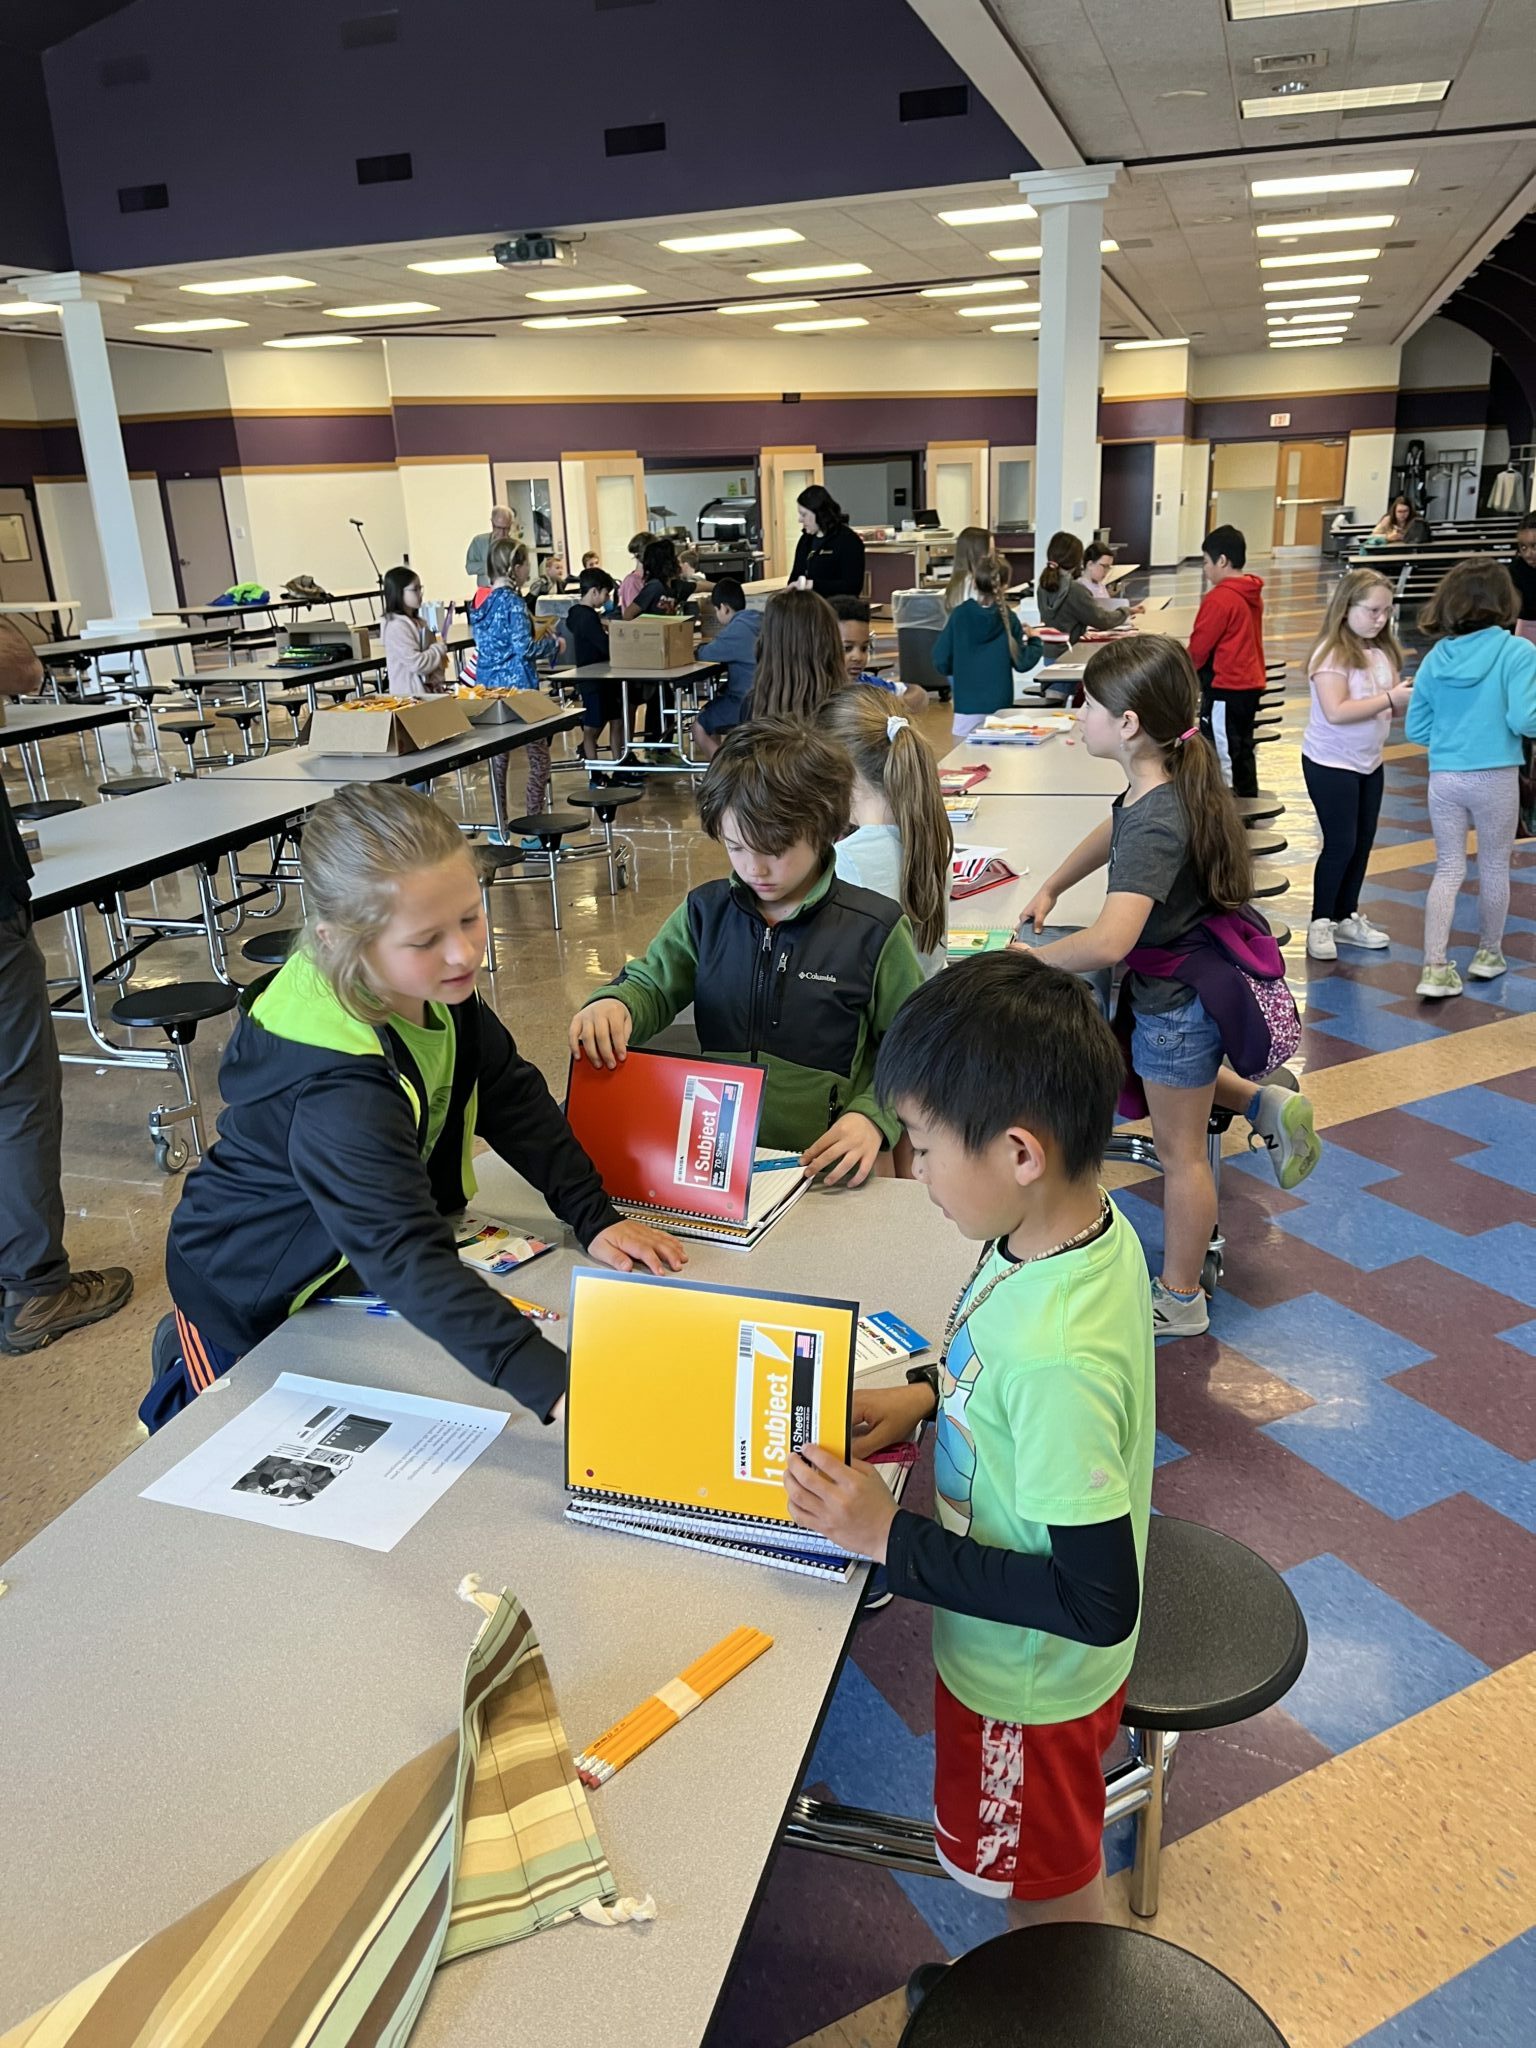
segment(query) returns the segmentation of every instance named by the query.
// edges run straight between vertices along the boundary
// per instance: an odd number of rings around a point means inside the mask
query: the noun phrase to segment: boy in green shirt
[[[1114,1738],[1136,1642],[1154,1452],[1154,1350],[1144,1257],[1134,1232],[1098,1184],[1124,1065],[1086,983],[1013,950],[966,959],[926,984],[906,1005],[880,1050],[876,1091],[898,1112],[913,1145],[915,1174],[957,1228],[986,1248],[948,1323],[940,1366],[915,1373],[908,1387],[854,1393],[854,1437],[869,1456],[936,1414],[934,1522],[897,1508],[876,1471],[809,1446],[792,1460],[786,1483],[793,1517],[853,1552],[884,1562],[892,1591],[934,1605],[936,1840],[945,1867],[967,1888],[1006,1900],[1013,1923],[1102,1917],[1103,1754]]]

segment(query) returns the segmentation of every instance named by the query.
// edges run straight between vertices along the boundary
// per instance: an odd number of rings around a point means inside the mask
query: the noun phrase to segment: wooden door
[[[1280,444],[1273,535],[1273,546],[1304,548],[1320,551],[1324,513],[1341,502],[1344,486],[1348,441],[1343,437],[1306,441],[1285,441]]]
[[[760,513],[763,524],[766,576],[788,576],[800,532],[797,498],[801,490],[824,481],[823,459],[820,451],[812,447],[763,448],[760,452]]]
[[[216,477],[166,477],[162,484],[176,583],[182,604],[208,604],[235,583],[235,572],[221,480]]]
[[[72,596],[71,592],[56,593],[52,591],[29,492],[20,486],[0,489],[0,602],[15,603],[46,599],[53,595]],[[20,615],[12,619],[31,640],[62,638],[70,622],[64,615],[42,614],[47,630],[40,631],[34,621]]]
[[[634,534],[649,527],[643,465],[636,453],[608,453],[578,455],[584,471],[589,544],[616,576],[629,564],[628,545]]]
[[[495,501],[512,509],[519,533],[532,551],[545,556],[552,552],[566,556],[566,524],[559,460],[511,463],[499,462],[492,464]]]
[[[957,533],[965,526],[988,526],[988,443],[937,442],[927,444],[925,472],[925,508],[937,510],[941,527]]]
[[[1155,443],[1107,443],[1101,448],[1100,524],[1109,528],[1113,541],[1118,544],[1119,561],[1149,565],[1152,555],[1151,535],[1154,489]]]

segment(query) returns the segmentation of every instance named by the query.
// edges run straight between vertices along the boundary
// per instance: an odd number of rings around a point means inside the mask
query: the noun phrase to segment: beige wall
[[[0,421],[30,422],[38,417],[30,367],[30,344],[22,337],[0,336]]]
[[[1344,503],[1355,506],[1355,518],[1374,520],[1385,510],[1390,489],[1395,435],[1391,428],[1379,431],[1352,432],[1349,438],[1344,489]]]
[[[1106,398],[1186,394],[1190,388],[1191,358],[1188,348],[1172,348],[1120,351],[1107,343],[1101,350],[1101,390]]]
[[[1399,351],[1394,347],[1345,346],[1309,348],[1194,359],[1191,394],[1197,398],[1245,397],[1398,387]]]
[[[400,475],[392,468],[308,473],[246,471],[224,476],[225,499],[237,579],[259,578],[275,588],[299,572],[313,575],[323,586],[340,591],[364,590],[374,581],[368,558],[349,519],[364,519],[368,542],[382,571],[399,563],[408,545]]]
[[[1179,538],[1180,559],[1186,559],[1198,555],[1201,541],[1209,527],[1207,519],[1210,458],[1210,444],[1204,441],[1186,443],[1183,450],[1182,475],[1183,504],[1181,511]]]
[[[411,563],[422,579],[425,594],[430,598],[458,598],[465,590],[464,556],[470,538],[486,529],[490,502],[490,473],[484,460],[464,463],[404,463],[399,469],[402,509],[409,540]]]

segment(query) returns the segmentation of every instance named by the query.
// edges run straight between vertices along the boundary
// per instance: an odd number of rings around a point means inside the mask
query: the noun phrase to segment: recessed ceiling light
[[[989,330],[993,333],[1039,333],[1041,322],[1037,321],[1006,322],[994,324]]]
[[[244,279],[230,279],[183,284],[178,288],[185,293],[213,296],[268,293],[272,292],[313,288],[313,280],[290,276],[278,275]]]
[[[759,228],[666,239],[658,243],[659,247],[677,253],[700,253],[741,248],[775,246],[803,242],[804,236],[791,228]]]
[[[1308,116],[1349,111],[1367,111],[1411,105],[1436,103],[1444,99],[1450,88],[1449,79],[1309,93],[1304,111]],[[1289,113],[1291,109],[1283,98],[1267,98],[1241,100],[1241,112],[1244,119],[1272,117]]]
[[[327,307],[322,310],[330,317],[358,319],[364,318],[433,313],[441,310],[437,305],[416,301],[402,301],[340,307]]]
[[[1030,281],[1020,276],[976,281],[961,284],[924,288],[919,292],[918,296],[941,298],[994,294],[1030,288]]]
[[[1362,215],[1313,220],[1294,220],[1260,225],[1255,230],[1257,238],[1293,240],[1308,234],[1356,233],[1367,234],[1389,229],[1397,224],[1397,215]],[[1324,254],[1324,260],[1337,260]]]
[[[1395,0],[1228,0],[1229,19],[1240,20],[1280,17],[1316,11],[1332,11],[1384,4],[1395,4]]]
[[[1304,327],[1308,326],[1343,327],[1353,320],[1355,313],[1350,311],[1333,313],[1317,312],[1302,312],[1289,316],[1272,314],[1267,317],[1267,325],[1271,327]]]
[[[1034,219],[1037,215],[1036,210],[1028,204],[1020,203],[957,209],[940,212],[935,217],[942,223],[953,226],[985,225],[998,222]]]
[[[553,288],[527,292],[524,296],[530,300],[542,302],[575,302],[647,295],[645,289],[632,284],[617,284],[608,286],[592,285]]]
[[[775,301],[745,302],[715,308],[718,313],[728,315],[780,313],[814,308],[821,303],[813,298]]]
[[[1361,303],[1361,294],[1346,294],[1338,296],[1318,296],[1289,300],[1273,300],[1265,302],[1268,310],[1294,311],[1305,308],[1357,306]]]
[[[1368,246],[1340,251],[1319,252],[1315,251],[1289,256],[1268,256],[1258,259],[1261,270],[1316,268],[1320,260],[1335,263],[1371,262],[1378,259],[1383,252],[1380,246]]]
[[[1250,184],[1250,193],[1254,199],[1264,199],[1352,191],[1399,189],[1410,185],[1416,173],[1411,169],[1360,171],[1259,179]]]
[[[1041,245],[1027,245],[1019,247],[995,249],[987,252],[991,259],[1002,262],[1031,263],[1040,261],[1044,253]],[[1119,253],[1120,245],[1115,239],[1103,239],[1100,244],[1100,254]]]
[[[1339,345],[1344,337],[1337,335],[1324,334],[1283,339],[1270,339],[1268,346],[1272,349],[1289,349],[1327,345]]]
[[[136,324],[135,331],[161,334],[184,333],[243,328],[249,324],[239,319],[220,317],[164,321]]]
[[[336,333],[286,337],[265,341],[263,347],[282,349],[301,349],[355,345],[360,345],[363,338],[355,335]]]
[[[775,322],[775,331],[792,332],[806,332],[863,327],[869,324],[868,320],[861,316],[801,321]]]
[[[748,273],[749,281],[769,284],[792,283],[819,279],[861,276],[871,275],[870,267],[859,263],[834,263],[777,269]]]
[[[581,328],[627,324],[625,316],[618,314],[592,314],[588,315],[558,315],[527,319],[521,323],[525,328],[539,330],[551,330]]]
[[[955,308],[959,317],[996,319],[1000,316],[1037,313],[1041,310],[1040,301],[1021,301],[1004,304],[986,304]]]
[[[407,268],[414,272],[438,276],[448,276],[491,272],[501,267],[492,254],[477,255],[435,259],[408,264]]]
[[[1261,289],[1266,293],[1320,289],[1350,286],[1369,282],[1369,276],[1365,273],[1348,274],[1307,277],[1303,279],[1281,278],[1264,279]]]
[[[1116,351],[1126,351],[1188,346],[1188,338],[1163,338],[1140,339],[1117,342],[1113,344]]]
[[[1205,89],[1183,88],[1172,89],[1158,93],[1156,97],[1160,100],[1191,99],[1202,99],[1209,96]]]
[[[60,306],[49,303],[28,301],[6,302],[0,299],[0,317],[16,317],[58,312]]]

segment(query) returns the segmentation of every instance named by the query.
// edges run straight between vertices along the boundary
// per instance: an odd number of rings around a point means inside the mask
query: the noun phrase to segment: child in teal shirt
[[[1008,604],[1009,567],[1005,557],[994,552],[983,556],[973,571],[974,594],[952,610],[931,655],[935,669],[952,680],[955,739],[965,739],[990,714],[1013,705],[1015,673],[1030,670],[1042,660],[1043,644],[1032,636],[1026,641]]]

